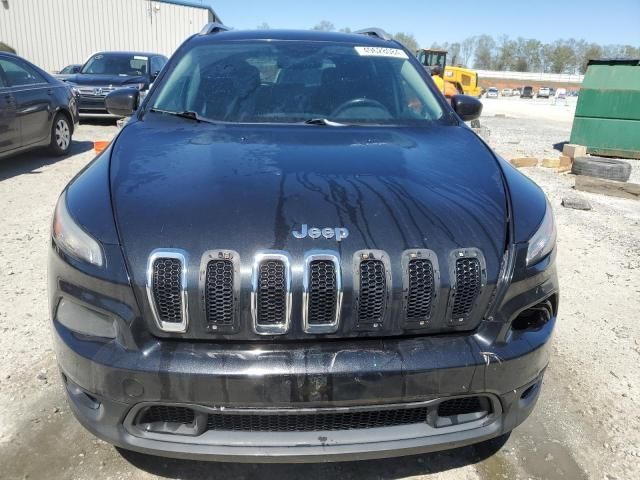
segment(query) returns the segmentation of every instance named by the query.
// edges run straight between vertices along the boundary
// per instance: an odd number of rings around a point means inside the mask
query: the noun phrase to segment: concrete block
[[[560,160],[561,159],[558,158],[554,159],[543,159],[542,166],[548,168],[558,168],[560,165]]]
[[[515,158],[510,160],[510,163],[514,166],[518,168],[525,167],[536,167],[538,164],[538,159],[531,157],[522,157],[520,158]]]
[[[563,147],[563,154],[568,156],[573,159],[577,156],[582,156],[586,155],[586,146],[579,145],[575,144],[565,144]]]

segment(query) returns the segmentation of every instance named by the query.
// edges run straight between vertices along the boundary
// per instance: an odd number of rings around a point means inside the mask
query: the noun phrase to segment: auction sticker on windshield
[[[356,52],[361,56],[371,56],[388,57],[408,59],[408,56],[404,50],[393,48],[376,47],[364,46],[354,46]]]

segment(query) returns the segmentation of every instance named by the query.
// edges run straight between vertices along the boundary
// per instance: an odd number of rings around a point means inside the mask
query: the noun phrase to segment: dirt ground
[[[176,461],[120,451],[90,435],[74,420],[64,398],[51,345],[46,294],[46,259],[52,210],[60,190],[93,157],[91,141],[111,138],[117,130],[110,122],[82,124],[75,135],[72,155],[59,160],[39,151],[0,162],[0,205],[2,209],[0,228],[0,418],[0,479],[140,479],[163,478],[198,479],[356,479],[640,479],[640,208],[640,202],[572,191],[573,179],[569,174],[559,175],[543,168],[522,169],[545,189],[556,212],[558,228],[558,264],[561,287],[560,313],[553,345],[553,353],[540,400],[532,416],[503,444],[474,446],[441,453],[387,460],[319,465],[250,465]],[[568,140],[574,105],[552,105],[546,100],[486,99],[482,123],[490,129],[489,144],[505,157],[524,156],[550,157],[559,154],[552,146]],[[592,203],[592,211],[567,210],[560,205],[563,196],[578,195]],[[638,182],[640,162],[633,162],[633,179]]]

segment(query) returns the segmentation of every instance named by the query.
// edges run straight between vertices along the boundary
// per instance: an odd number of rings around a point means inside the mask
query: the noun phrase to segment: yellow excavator
[[[438,87],[446,97],[450,97],[456,94],[464,94],[480,98],[482,90],[478,85],[478,76],[476,72],[470,69],[458,66],[450,66],[446,64],[447,54],[447,50],[433,49],[421,49],[416,52],[416,55],[421,64],[429,71]]]

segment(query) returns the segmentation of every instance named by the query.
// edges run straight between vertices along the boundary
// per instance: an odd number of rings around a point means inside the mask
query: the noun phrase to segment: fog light
[[[108,316],[63,298],[59,303],[56,317],[58,322],[70,330],[81,334],[104,338],[116,338],[116,328],[114,320]]]

